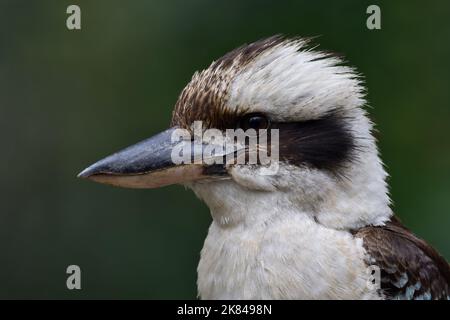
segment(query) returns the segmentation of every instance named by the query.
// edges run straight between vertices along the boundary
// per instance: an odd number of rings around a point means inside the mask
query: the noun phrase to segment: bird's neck
[[[367,279],[363,248],[360,242],[352,236],[350,232],[328,228],[317,222],[311,212],[277,203],[273,194],[246,193],[246,201],[231,207],[216,199],[214,203],[208,202],[214,220],[211,225],[201,253],[201,257],[198,268],[198,288],[200,297],[206,299],[337,299],[376,298],[376,294],[367,289],[366,283]],[[336,263],[337,257],[341,262]]]
[[[224,228],[243,226],[249,228],[267,225],[273,221],[294,215],[308,219],[329,228],[340,230],[348,230],[357,229],[369,225],[381,225],[390,219],[392,212],[389,206],[389,198],[386,192],[386,185],[383,179],[376,179],[366,174],[347,183],[344,180],[342,188],[331,188],[326,192],[326,196],[310,194],[302,196],[301,192],[278,192],[251,190],[245,188],[231,180],[227,180],[205,184],[198,184],[192,188],[199,198],[205,202],[210,209],[212,217],[216,223]],[[365,167],[360,170],[376,171],[380,166],[371,167],[369,161]]]
[[[225,180],[211,184],[197,184],[193,189],[197,196],[205,202],[210,209],[213,220],[218,225],[224,228],[230,228],[242,226],[251,227],[256,227],[267,224],[270,220],[284,216],[288,213],[295,213],[308,215],[307,211],[301,210],[297,207],[293,206],[286,195],[280,193],[251,190],[246,189],[235,183],[231,180]]]

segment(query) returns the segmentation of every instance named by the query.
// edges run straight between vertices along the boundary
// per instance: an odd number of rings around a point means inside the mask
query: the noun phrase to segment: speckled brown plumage
[[[191,81],[182,91],[173,111],[172,120],[172,125],[184,128],[189,129],[193,121],[203,121],[204,128],[215,128],[220,129],[233,128],[234,123],[240,114],[226,108],[228,90],[231,82],[238,72],[242,71],[246,64],[250,62],[265,51],[286,41],[283,37],[278,35],[252,43],[248,45],[244,45],[230,52],[211,64],[209,68],[194,74]],[[245,113],[245,106],[241,106],[238,113]]]
[[[418,238],[402,225],[397,218],[394,218],[384,226],[374,227],[373,226],[365,227],[355,232],[355,236],[363,239],[363,245],[369,255],[367,263],[371,265],[377,265],[381,270],[381,289],[387,298],[396,299],[449,299],[450,293],[450,267],[443,257],[423,240]]]

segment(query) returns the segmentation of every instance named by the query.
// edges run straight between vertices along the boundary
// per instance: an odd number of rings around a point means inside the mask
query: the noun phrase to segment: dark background
[[[208,66],[211,61],[241,44],[279,33],[291,36],[321,36],[314,41],[322,48],[344,54],[351,65],[356,66],[366,79],[371,116],[378,124],[381,154],[391,175],[390,182],[395,211],[405,224],[436,247],[446,258],[450,260],[450,243],[447,235],[450,227],[450,92],[450,2],[367,1],[107,1],[50,1],[0,0],[0,21],[0,298],[196,298],[196,266],[210,220],[208,209],[190,192],[177,185],[157,190],[135,190],[119,189],[76,179],[76,174],[86,166],[108,154],[166,128],[177,96],[194,71]],[[71,4],[80,5],[82,14],[82,31],[69,31],[66,27],[66,7]],[[66,290],[66,266],[76,264],[82,268],[82,291]],[[366,28],[366,9],[369,4],[379,4],[382,11],[382,30],[371,31]]]

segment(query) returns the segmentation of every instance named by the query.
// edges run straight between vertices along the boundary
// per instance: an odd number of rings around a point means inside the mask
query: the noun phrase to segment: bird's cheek
[[[264,168],[258,167],[254,167],[243,165],[235,165],[228,168],[229,174],[236,183],[248,189],[262,191],[274,191],[277,189],[273,184],[273,176],[265,175],[260,171]]]

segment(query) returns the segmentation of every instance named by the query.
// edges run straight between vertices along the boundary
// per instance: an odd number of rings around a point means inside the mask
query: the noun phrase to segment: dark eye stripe
[[[250,127],[249,119],[256,117],[263,117],[267,122],[267,127],[279,130],[279,155],[281,161],[286,161],[294,165],[303,166],[310,166],[318,169],[331,171],[338,174],[342,174],[342,166],[353,160],[355,156],[354,150],[357,148],[356,139],[348,127],[346,119],[335,113],[330,113],[323,117],[318,119],[298,122],[273,122],[263,114],[255,113],[240,116],[236,115],[228,120],[228,125],[220,129],[233,128],[232,122],[234,122],[234,127],[246,130]]]
[[[325,169],[335,171],[340,168],[342,164],[352,160],[356,146],[355,139],[350,130],[345,124],[345,121],[339,115],[331,114],[319,119],[302,122],[282,123],[273,123],[271,127],[279,129],[280,150],[280,160],[286,160],[291,163],[297,165],[308,165],[320,169]]]

